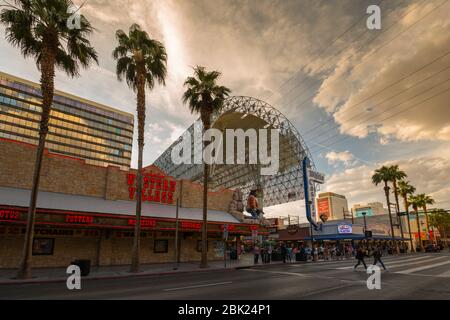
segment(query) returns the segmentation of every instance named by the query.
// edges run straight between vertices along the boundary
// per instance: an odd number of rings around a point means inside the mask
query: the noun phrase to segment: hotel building
[[[56,90],[49,123],[49,131],[46,141],[46,147],[49,152],[61,154],[66,156],[84,159],[86,163],[105,167],[111,165],[126,170],[130,168],[133,137],[134,118],[132,114],[127,113]],[[0,72],[0,138],[24,142],[35,145],[38,143],[42,96],[39,84],[25,80]]]

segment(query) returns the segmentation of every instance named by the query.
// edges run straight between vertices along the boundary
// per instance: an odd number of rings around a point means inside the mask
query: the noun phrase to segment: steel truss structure
[[[297,130],[287,118],[279,111],[267,103],[251,97],[241,96],[235,96],[227,99],[223,108],[219,113],[213,115],[212,127],[223,131],[227,129],[278,129],[279,133],[279,170],[277,174],[270,176],[261,175],[261,164],[237,164],[232,165],[224,164],[211,165],[210,170],[212,189],[217,190],[228,188],[232,189],[239,188],[246,194],[250,189],[255,187],[263,191],[263,205],[266,207],[304,199],[302,165],[302,160],[307,156],[311,161],[311,168],[316,170],[311,155],[303,139]],[[180,137],[153,163],[167,174],[177,179],[186,179],[201,183],[203,174],[203,163],[194,164],[194,156],[202,154],[202,123],[199,119],[187,129],[185,133]],[[189,136],[191,141],[191,164],[184,164],[178,165],[174,164],[171,157],[173,149]],[[248,143],[246,143],[246,158],[248,163]]]

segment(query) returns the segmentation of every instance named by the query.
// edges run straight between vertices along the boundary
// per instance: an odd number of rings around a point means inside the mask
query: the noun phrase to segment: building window
[[[197,240],[197,252],[200,252],[201,254],[202,250],[202,240]],[[209,241],[207,241],[207,251],[209,251]]]
[[[53,255],[54,247],[54,240],[56,239],[48,238],[36,238],[34,239],[33,240],[33,246],[32,255]]]
[[[154,243],[154,253],[168,253],[168,240],[155,240]]]

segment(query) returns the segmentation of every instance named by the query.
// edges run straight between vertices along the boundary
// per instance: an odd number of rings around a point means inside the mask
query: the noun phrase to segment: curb
[[[242,266],[241,267],[225,268],[219,268],[198,270],[194,270],[178,271],[154,273],[145,272],[134,274],[122,274],[116,275],[102,276],[82,277],[82,281],[91,280],[111,280],[116,279],[137,278],[159,276],[171,275],[191,273],[211,272],[224,271],[231,271],[238,270],[238,268],[251,268]],[[11,279],[8,281],[0,281],[0,286],[5,285],[39,284],[50,283],[55,283],[66,282],[68,278],[55,278],[53,279],[40,279],[18,280]]]

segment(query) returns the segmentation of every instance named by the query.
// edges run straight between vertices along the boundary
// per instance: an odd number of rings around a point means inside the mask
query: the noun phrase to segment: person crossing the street
[[[365,254],[365,250],[360,246],[361,247],[358,247],[356,254],[356,258],[358,261],[356,265],[354,266],[354,270],[356,270],[358,266],[362,263],[365,269],[367,269],[366,262],[365,264],[364,258]]]
[[[386,270],[386,268],[384,264],[381,259],[382,255],[382,249],[379,247],[375,247],[373,251],[373,255],[374,259],[373,265],[377,265],[378,261],[380,263],[384,270]]]

